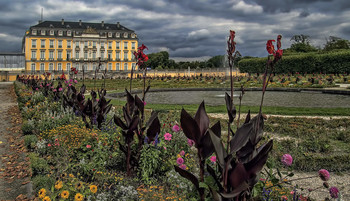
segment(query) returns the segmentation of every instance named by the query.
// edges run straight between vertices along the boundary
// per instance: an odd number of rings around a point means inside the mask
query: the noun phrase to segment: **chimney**
[[[64,25],[64,19],[62,19],[61,22],[62,25]]]
[[[104,27],[104,21],[102,21],[101,24],[102,27]]]
[[[83,21],[79,20],[79,26],[82,26],[82,22]]]
[[[120,24],[121,23],[117,22],[117,28],[120,28]]]

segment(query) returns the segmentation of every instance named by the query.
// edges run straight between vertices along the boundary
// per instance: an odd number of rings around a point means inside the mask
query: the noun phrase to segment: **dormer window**
[[[71,31],[69,29],[67,32],[67,36],[71,36]]]
[[[135,38],[136,34],[135,36],[135,33],[132,33],[131,36],[133,38]]]
[[[61,30],[59,30],[58,33],[59,36],[62,36],[63,35],[63,31]]]
[[[128,37],[128,33],[126,31],[124,34],[124,38],[127,38]]]
[[[50,30],[50,35],[54,35],[54,30]]]
[[[108,37],[112,37],[112,33],[110,31],[108,34]]]
[[[36,35],[37,34],[37,30],[35,29],[33,29],[32,32],[33,35]]]
[[[118,31],[116,34],[117,39],[118,38],[120,38],[120,33]]]
[[[41,30],[41,35],[45,35],[45,30]]]

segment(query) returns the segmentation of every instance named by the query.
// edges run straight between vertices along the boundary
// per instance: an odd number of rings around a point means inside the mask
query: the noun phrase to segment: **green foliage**
[[[22,127],[22,131],[24,135],[29,135],[33,134],[34,126],[34,122],[30,120],[26,120],[28,121],[23,121]]]
[[[326,43],[324,49],[322,50],[326,51],[330,51],[340,49],[349,49],[350,47],[350,42],[347,40],[342,39],[337,37],[331,36],[330,36]]]
[[[28,148],[26,149],[32,150],[34,149],[36,144],[38,141],[38,139],[36,135],[28,135],[24,136],[24,140],[25,146]]]
[[[29,156],[32,170],[32,174],[33,176],[38,175],[44,175],[49,173],[50,169],[50,168],[47,162],[44,158],[39,157],[39,155],[35,153],[30,153]]]
[[[285,56],[275,65],[275,72],[278,73],[297,73],[295,72],[304,73],[345,73],[350,72],[350,51],[339,51],[337,52],[332,52],[325,54],[312,53],[308,53]],[[266,63],[267,58],[252,58],[248,59],[242,59],[239,63],[239,68],[241,72],[250,73],[261,73],[264,71]]]
[[[53,186],[55,182],[54,178],[50,177],[46,175],[38,175],[32,178],[33,186],[33,190],[34,192],[38,192],[40,189],[45,188],[47,189],[48,186]]]
[[[157,178],[164,175],[166,166],[164,166],[162,154],[161,150],[153,146],[144,146],[143,150],[142,148],[140,159],[138,173],[140,177],[143,182],[144,183],[149,185],[155,182]]]

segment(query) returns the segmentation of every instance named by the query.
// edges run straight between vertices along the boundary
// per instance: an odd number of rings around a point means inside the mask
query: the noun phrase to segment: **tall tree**
[[[349,41],[338,37],[332,36],[330,36],[327,40],[326,38],[326,43],[324,49],[322,50],[327,51],[329,51],[337,49],[349,49],[350,47],[350,43]]]

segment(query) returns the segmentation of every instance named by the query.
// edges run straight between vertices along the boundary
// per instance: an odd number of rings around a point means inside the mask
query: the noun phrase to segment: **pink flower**
[[[165,140],[170,141],[172,136],[170,133],[166,133],[164,136]]]
[[[72,84],[69,84],[69,86],[72,86]]]
[[[77,84],[79,82],[76,80],[74,80],[74,83]]]
[[[216,163],[216,156],[211,156],[210,161],[214,163]]]
[[[320,171],[318,172],[320,177],[323,181],[328,181],[330,177],[330,176],[329,172],[325,169],[320,169],[322,170],[318,170]]]
[[[49,147],[53,146],[49,143],[48,146]]]
[[[53,92],[56,92],[58,90],[54,89],[53,88]]]
[[[37,91],[40,89],[36,88]]]
[[[188,167],[184,164],[181,164],[179,167],[184,170]]]
[[[182,156],[186,155],[185,154],[185,151],[183,149],[179,154]]]
[[[64,89],[60,88],[59,87],[59,91],[62,91]]]
[[[184,162],[183,158],[179,157],[178,159],[177,157],[177,164],[180,165],[184,163]]]
[[[291,166],[293,161],[293,159],[291,155],[289,154],[284,154],[282,157],[281,162],[286,166]]]
[[[188,144],[191,148],[193,146],[195,142],[193,140],[189,139],[188,140]]]
[[[144,104],[145,107],[147,103],[146,102],[146,101],[143,102]]]
[[[86,145],[86,148],[91,148],[91,145]]]
[[[59,145],[58,141],[56,144],[55,142],[55,146],[59,146]]]
[[[339,190],[335,187],[331,187],[329,191],[331,197],[334,198],[338,198],[338,196]]]
[[[179,132],[180,131],[180,127],[176,124],[172,127],[172,131],[175,132]]]
[[[70,79],[69,82],[72,83],[73,81],[74,80]]]
[[[164,150],[166,150],[168,149],[164,146],[163,145]]]

